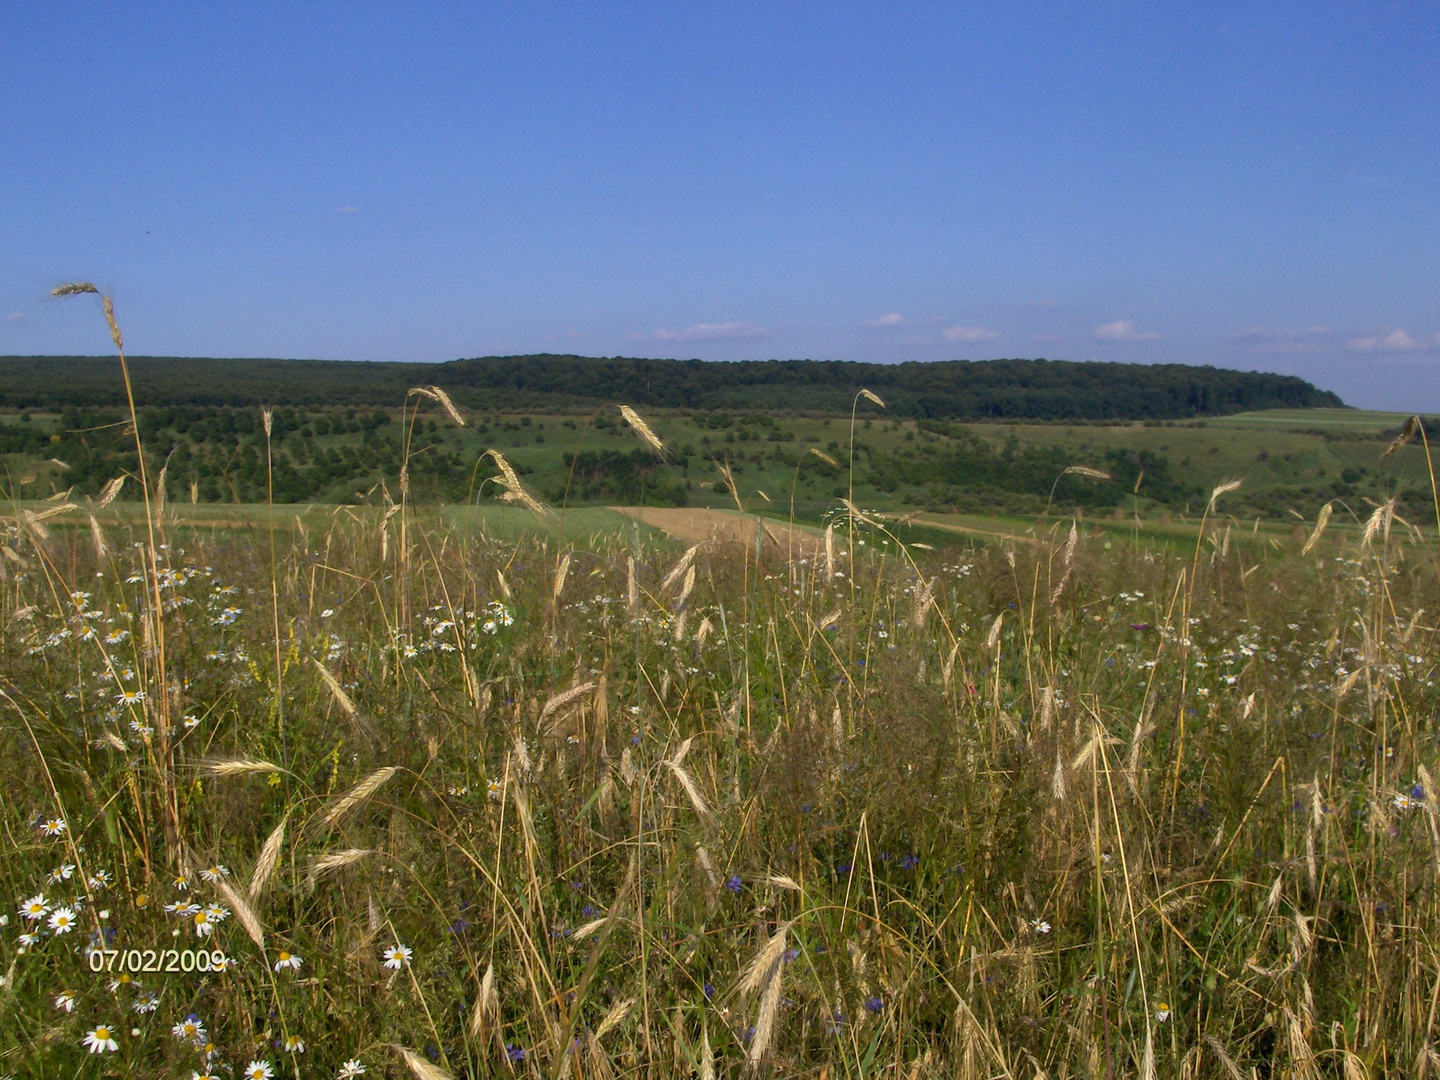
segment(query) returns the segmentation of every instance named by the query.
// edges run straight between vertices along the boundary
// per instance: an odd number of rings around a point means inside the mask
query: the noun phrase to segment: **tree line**
[[[847,413],[862,387],[883,396],[890,416],[946,420],[1069,420],[1180,419],[1272,408],[1342,407],[1342,399],[1297,377],[1203,366],[1102,363],[1015,359],[884,364],[808,360],[724,362],[541,355],[465,359],[436,364],[267,359],[129,358],[136,400],[150,406],[250,407],[257,406],[394,408],[413,385],[440,385],[464,408],[586,411],[608,401],[664,409]],[[113,357],[0,357],[0,409],[114,408],[124,405],[124,392]]]

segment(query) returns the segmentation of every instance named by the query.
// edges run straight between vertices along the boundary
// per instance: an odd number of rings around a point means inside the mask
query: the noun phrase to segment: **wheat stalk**
[[[106,483],[96,503],[96,509],[105,509],[117,497],[125,482],[124,475],[114,478]]]
[[[861,388],[860,393],[861,396],[882,408],[886,407],[882,399],[876,394],[868,389]]]
[[[848,498],[842,498],[841,501],[846,508],[852,520],[874,527],[880,527],[880,523],[867,515],[862,511]]]
[[[622,405],[618,406],[624,419],[650,447],[660,458],[664,459],[666,455],[666,450],[661,439],[650,427],[645,420],[628,405]]]
[[[478,1041],[485,1041],[486,1025],[498,1020],[500,1009],[498,994],[495,987],[494,961],[488,964],[481,981],[475,1005],[473,1009],[469,1029],[471,1036]]]
[[[104,559],[108,550],[103,531],[93,512],[88,514],[88,519],[97,562]]]
[[[367,856],[375,853],[374,849],[351,848],[335,851],[325,855],[314,862],[307,876],[308,887],[313,889],[319,877],[323,874],[349,866]]]
[[[215,775],[237,775],[263,773],[277,773],[285,771],[278,765],[263,760],[244,758],[237,758],[228,760],[212,762],[205,766],[208,771]]]
[[[341,709],[349,716],[354,717],[357,712],[356,706],[340,684],[318,658],[312,658],[313,663]]]
[[[593,681],[588,681],[571,688],[548,699],[541,711],[539,720],[541,723],[553,713],[578,700],[595,689],[597,684]]]
[[[518,475],[513,467],[498,449],[490,448],[485,455],[492,458],[501,472],[502,484],[507,489],[501,497],[506,501],[517,502],[541,517],[549,516],[553,512],[523,485]]]
[[[230,885],[226,879],[222,877],[214,883],[216,888],[226,900],[251,939],[263,955],[265,950],[263,930],[261,922],[245,897]]]
[[[1314,529],[1300,552],[1301,557],[1307,556],[1314,548],[1324,532],[1331,518],[1333,509],[1333,502],[1327,502],[1322,508],[1318,516]]]
[[[434,400],[438,401],[452,420],[460,427],[466,426],[465,420],[444,389],[436,385],[432,385],[427,388],[430,392]]]
[[[374,771],[358,783],[336,801],[334,805],[322,816],[323,826],[330,827],[367,800],[400,769],[396,766],[387,766]]]
[[[768,983],[775,969],[779,965],[785,951],[787,935],[792,923],[787,921],[780,924],[774,935],[765,942],[747,966],[737,988],[739,993],[748,995],[760,989]]]
[[[285,837],[289,814],[288,810],[275,829],[271,832],[261,850],[254,867],[248,889],[250,900],[256,901],[267,884],[277,865]]]
[[[1393,454],[1410,440],[1420,428],[1421,422],[1419,415],[1413,415],[1406,420],[1398,436],[1394,439],[1380,457],[1381,461]]]
[[[1204,1037],[1206,1043],[1215,1055],[1227,1076],[1232,1080],[1249,1080],[1216,1037],[1207,1033]]]
[[[694,781],[688,771],[674,761],[668,760],[663,763],[671,771],[684,790],[696,813],[702,817],[708,816],[709,810]]]
[[[565,585],[572,559],[571,554],[567,551],[558,564],[552,590],[552,602],[557,606]]]
[[[778,1015],[781,997],[783,965],[777,962],[772,969],[761,996],[754,1032],[747,1053],[747,1060],[752,1067],[757,1065],[763,1058],[773,1037],[776,1019]]]
[[[1213,489],[1208,504],[1208,509],[1213,509],[1217,501],[1221,496],[1230,492],[1236,490],[1242,486],[1243,481],[1239,479],[1233,479],[1221,483]]]
[[[696,544],[687,549],[667,573],[661,584],[662,590],[668,590],[690,569],[700,545]]]
[[[817,457],[827,464],[836,469],[840,468],[840,463],[833,457],[829,454],[815,447],[810,447],[807,452]]]
[[[452,1075],[445,1070],[431,1063],[415,1052],[399,1044],[388,1044],[397,1054],[418,1080],[453,1080]]]
[[[598,1041],[621,1023],[622,1023],[635,1003],[636,998],[626,998],[616,1002],[607,1013],[595,1031],[595,1039]]]

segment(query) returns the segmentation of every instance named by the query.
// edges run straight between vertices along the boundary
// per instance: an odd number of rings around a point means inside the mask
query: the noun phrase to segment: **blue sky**
[[[319,4],[5,5],[0,34],[0,353],[104,353],[108,342],[91,313],[41,300],[53,284],[83,276],[114,292],[132,353],[430,360],[539,351],[726,359],[800,357],[890,361],[1011,356],[1203,363],[1297,373],[1365,407],[1440,410],[1440,4],[1348,4]]]

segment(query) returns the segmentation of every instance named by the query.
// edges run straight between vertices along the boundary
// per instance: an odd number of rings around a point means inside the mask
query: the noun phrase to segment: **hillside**
[[[395,407],[411,385],[442,385],[461,405],[472,408],[587,412],[602,403],[621,401],[649,409],[717,409],[846,413],[862,386],[883,396],[891,416],[949,420],[1018,419],[1043,420],[1183,419],[1277,408],[1341,407],[1341,399],[1296,377],[1204,367],[1025,360],[883,364],[801,360],[727,363],[719,362],[538,355],[466,359],[436,364],[256,359],[130,358],[136,401],[155,406]],[[0,357],[0,409],[107,408],[125,404],[113,357]]]

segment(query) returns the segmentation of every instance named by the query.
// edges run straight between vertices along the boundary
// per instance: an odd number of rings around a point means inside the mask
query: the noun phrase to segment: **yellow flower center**
[[[110,1036],[109,1028],[102,1026],[95,1028],[95,1033],[97,1040],[102,1041],[108,1040]]]

